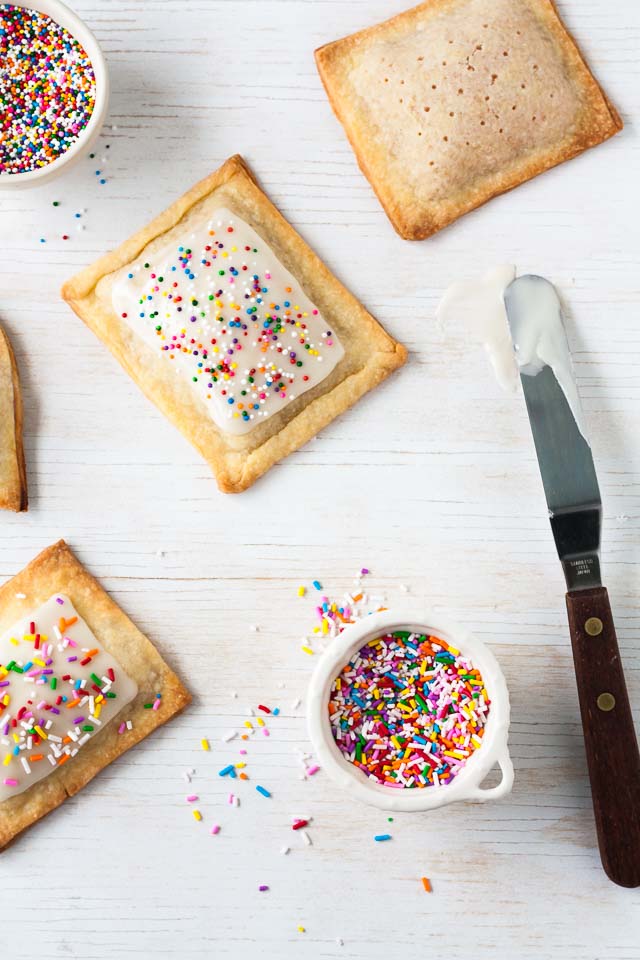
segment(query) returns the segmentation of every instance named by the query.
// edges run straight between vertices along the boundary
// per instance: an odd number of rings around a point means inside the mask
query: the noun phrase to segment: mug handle
[[[513,785],[514,779],[514,771],[513,764],[507,749],[505,749],[504,753],[497,761],[502,773],[502,778],[499,784],[490,788],[483,789],[481,785],[475,786],[468,792],[468,798],[483,802],[502,797],[509,793]]]

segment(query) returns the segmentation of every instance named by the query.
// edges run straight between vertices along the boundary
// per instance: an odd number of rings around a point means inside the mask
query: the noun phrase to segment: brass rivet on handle
[[[589,636],[597,636],[601,634],[603,630],[603,622],[597,617],[590,617],[585,623],[584,627],[586,632]]]
[[[604,712],[610,712],[615,706],[616,702],[615,697],[610,693],[606,692],[599,695],[597,699],[597,705],[600,710]]]

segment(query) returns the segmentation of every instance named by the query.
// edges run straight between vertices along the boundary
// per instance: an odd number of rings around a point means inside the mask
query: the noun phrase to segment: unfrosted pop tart
[[[406,353],[328,270],[267,198],[240,157],[235,156],[185,194],[144,229],[65,284],[61,294],[90,328],[100,337],[144,392],[202,453],[211,466],[223,492],[242,492],[274,464],[302,445],[406,360]]]
[[[550,0],[429,0],[382,23],[326,45],[315,52],[318,68],[336,115],[342,123],[362,169],[372,185],[397,232],[405,239],[424,239],[472,209],[616,134],[622,127],[621,120],[597,82]]]
[[[0,508],[17,512],[26,511],[28,507],[27,480],[22,435],[23,408],[17,368],[12,348],[7,336],[0,327]]]
[[[62,540],[39,555],[24,570],[0,588],[0,850],[7,846],[15,837],[80,789],[107,765],[190,703],[190,695],[150,642],[84,568]]]

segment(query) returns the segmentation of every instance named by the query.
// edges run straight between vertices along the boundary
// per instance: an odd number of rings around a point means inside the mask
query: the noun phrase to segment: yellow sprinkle
[[[263,727],[265,726],[265,723],[263,719],[258,717],[256,723],[257,721],[258,726]]]
[[[460,650],[457,649],[451,646],[448,647],[448,652],[454,655],[454,656],[458,656],[460,654]]]
[[[202,821],[202,815],[199,810],[195,809],[194,811],[193,809],[193,814],[194,818],[198,821]]]
[[[18,744],[20,739],[18,734],[15,731],[12,735],[15,743]]]
[[[13,638],[11,638],[10,641],[13,645],[19,645],[19,641],[17,639]]]
[[[47,735],[43,729],[39,726],[38,725],[34,725],[35,730],[42,739],[48,739]]]
[[[319,633],[320,632],[320,628],[316,626],[313,628],[313,632],[315,633]]]
[[[4,759],[3,762],[3,766],[8,766],[11,760],[12,755],[11,754],[7,754]]]
[[[326,635],[329,631],[329,627],[328,622],[325,617],[324,619],[323,617],[322,624],[322,633]]]
[[[309,655],[313,655],[314,651],[310,648],[307,646],[302,646],[301,648],[303,652],[307,653]]]
[[[244,726],[249,729],[253,729],[253,727],[250,721],[249,722],[248,720],[244,722]]]
[[[6,707],[10,702],[10,698],[9,694],[5,694],[5,695],[3,698],[3,703]]]
[[[303,585],[298,588],[298,594],[297,592],[298,597],[304,597],[306,593],[306,589]]]
[[[239,762],[235,764],[236,769],[242,769],[246,767],[246,762]]]
[[[307,932],[306,931],[305,927],[303,926],[298,926],[298,932],[303,933]]]
[[[209,751],[210,747],[209,745],[209,741],[206,739],[202,739],[201,742],[202,749],[205,751]]]

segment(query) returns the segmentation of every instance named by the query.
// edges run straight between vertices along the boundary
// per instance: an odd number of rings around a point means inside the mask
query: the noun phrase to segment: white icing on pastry
[[[327,378],[344,355],[342,344],[300,286],[251,227],[227,208],[219,208],[211,217],[151,254],[147,250],[132,264],[116,273],[112,288],[112,304],[117,314],[148,344],[174,366],[177,374],[188,379],[195,393],[205,402],[215,423],[224,433],[242,435]]]
[[[138,688],[112,654],[99,649],[95,636],[64,594],[56,594],[36,610],[22,618],[0,637],[0,802],[21,793],[47,776],[63,763],[70,762],[87,741],[100,732],[137,694]]]

